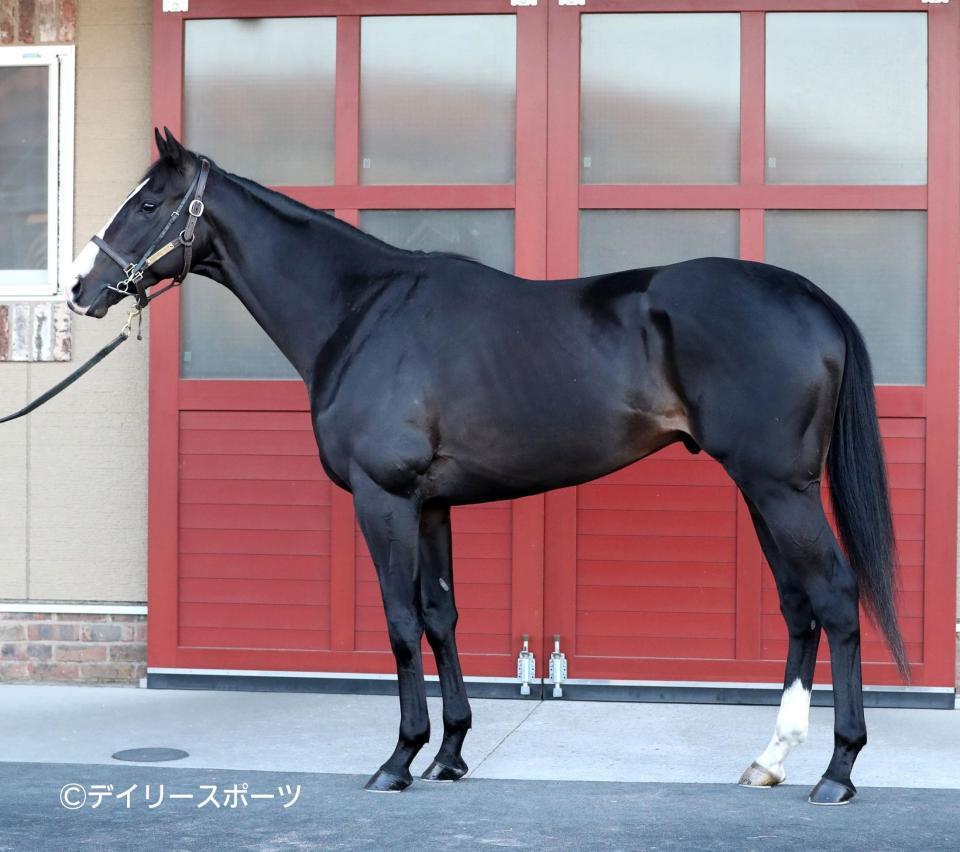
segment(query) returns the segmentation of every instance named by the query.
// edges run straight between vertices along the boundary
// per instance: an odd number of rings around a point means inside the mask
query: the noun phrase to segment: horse
[[[850,772],[867,739],[863,707],[858,603],[860,599],[881,629],[904,678],[909,671],[893,605],[895,548],[870,361],[862,335],[845,311],[820,288],[796,273],[757,262],[712,257],[569,280],[529,281],[452,253],[412,251],[393,247],[337,219],[228,171],[184,147],[168,129],[154,131],[159,158],[75,263],[69,306],[79,314],[100,319],[129,293],[144,307],[155,284],[193,270],[232,290],[305,381],[320,460],[329,480],[351,493],[360,527],[375,562],[397,674],[401,717],[396,748],[365,785],[371,791],[401,791],[413,783],[409,765],[430,736],[421,651],[424,633],[435,656],[443,701],[443,739],[423,779],[455,782],[468,772],[461,750],[473,720],[457,654],[450,507],[520,497],[592,481],[679,441],[692,453],[706,452],[724,467],[745,500],[778,591],[789,640],[781,705],[772,739],[739,779],[747,787],[770,787],[783,782],[785,757],[806,735],[814,670],[822,629],[829,638],[835,717],[834,753],[808,798],[813,804],[845,804],[857,793]],[[842,546],[830,529],[820,497],[825,468]],[[190,215],[181,236],[154,251],[168,229]]]

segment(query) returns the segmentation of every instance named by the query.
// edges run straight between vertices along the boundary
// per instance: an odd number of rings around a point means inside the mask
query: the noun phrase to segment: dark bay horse
[[[468,771],[460,752],[472,719],[456,650],[450,506],[519,497],[588,481],[624,467],[676,441],[717,458],[743,493],[778,589],[790,637],[783,696],[773,739],[740,780],[746,786],[772,786],[784,780],[784,758],[805,737],[815,661],[822,627],[829,637],[835,707],[835,743],[832,759],[809,799],[817,804],[841,804],[855,795],[850,772],[866,738],[862,697],[858,601],[861,597],[883,631],[902,671],[908,671],[893,602],[893,534],[868,354],[855,324],[829,296],[797,274],[759,263],[713,258],[566,281],[526,281],[457,255],[404,251],[212,164],[198,187],[201,160],[168,133],[156,135],[160,157],[101,233],[78,257],[71,307],[81,314],[102,318],[135,282],[141,299],[155,283],[192,269],[229,287],[291,362],[307,384],[320,459],[330,480],[353,494],[357,515],[378,573],[398,675],[401,718],[397,748],[366,785],[373,791],[401,790],[411,784],[410,762],[430,737],[420,639],[425,632],[437,660],[443,701],[444,739],[424,778],[455,781]],[[186,236],[118,288],[118,265],[151,249],[166,221],[184,228],[185,202],[203,194]],[[825,519],[819,489],[826,464],[843,550]]]

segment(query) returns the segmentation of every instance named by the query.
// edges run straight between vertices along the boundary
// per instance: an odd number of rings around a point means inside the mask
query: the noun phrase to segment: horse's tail
[[[882,631],[903,678],[909,680],[909,666],[898,626],[894,597],[896,550],[883,453],[876,410],[871,364],[864,340],[858,328],[842,308],[824,293],[826,305],[841,328],[846,342],[846,357],[827,462],[833,506],[840,536],[856,578],[867,611]]]

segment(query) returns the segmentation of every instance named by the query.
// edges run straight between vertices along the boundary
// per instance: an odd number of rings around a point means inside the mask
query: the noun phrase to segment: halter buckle
[[[135,284],[142,280],[143,276],[142,270],[137,270],[135,264],[132,263],[124,268],[124,272],[127,277],[123,283],[127,285],[131,284]]]
[[[205,207],[203,201],[195,198],[190,203],[188,209],[189,214],[197,218],[202,217]]]

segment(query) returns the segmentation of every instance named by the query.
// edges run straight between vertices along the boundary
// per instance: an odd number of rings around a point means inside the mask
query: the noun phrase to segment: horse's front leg
[[[392,755],[368,781],[364,789],[379,792],[399,792],[413,783],[409,767],[422,746],[428,742],[430,734],[421,653],[421,640],[424,630],[420,609],[420,593],[418,573],[419,527],[419,506],[416,500],[391,494],[364,477],[358,482],[352,482],[356,511],[361,528],[376,568],[382,595],[390,640],[397,667],[401,717],[398,742]]]
[[[456,781],[465,775],[468,768],[461,755],[463,742],[472,722],[471,710],[466,693],[455,641],[455,629],[458,618],[454,594],[450,510],[448,506],[424,507],[421,514],[420,575],[421,609],[427,637],[436,659],[443,702],[444,735],[437,756],[421,777],[433,781]]]

